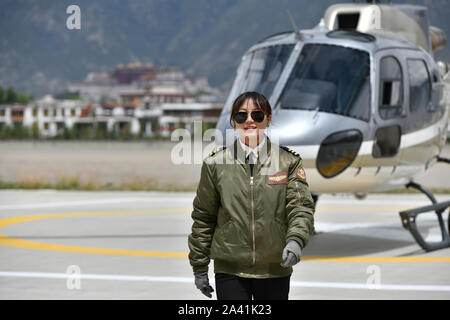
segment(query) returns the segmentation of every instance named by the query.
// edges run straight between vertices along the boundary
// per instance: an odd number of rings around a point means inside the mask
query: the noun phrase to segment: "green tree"
[[[0,86],[0,104],[4,103],[4,90],[2,86]]]
[[[69,128],[65,126],[64,129],[62,137],[65,140],[71,140],[75,138],[74,128]]]
[[[27,94],[23,93],[17,93],[16,99],[15,103],[16,102],[20,103],[25,104],[31,101],[32,99],[32,95]]]
[[[31,132],[33,139],[39,139],[40,137],[40,133],[39,129],[38,124],[37,122],[33,122],[31,130]]]
[[[19,123],[15,123],[12,130],[12,138],[19,139],[25,139],[30,137],[31,136],[30,129],[22,124],[23,123],[17,122]]]
[[[25,104],[30,102],[33,98],[34,97],[30,94],[16,92],[12,87],[7,87],[9,88],[5,90],[1,85],[0,88],[0,104],[11,103],[20,103]]]
[[[11,139],[12,137],[12,127],[9,125],[4,125],[0,130],[0,138],[5,139]]]
[[[11,87],[9,87],[6,92],[5,102],[8,103],[12,103],[16,102],[17,96],[17,95],[13,88]]]

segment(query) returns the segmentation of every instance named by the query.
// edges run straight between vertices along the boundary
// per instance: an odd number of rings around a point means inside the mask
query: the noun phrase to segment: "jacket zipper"
[[[253,264],[255,264],[256,259],[256,255],[255,236],[255,224],[254,205],[254,184],[253,169],[251,165],[250,187],[251,197],[251,204],[252,224],[252,230],[253,250]]]

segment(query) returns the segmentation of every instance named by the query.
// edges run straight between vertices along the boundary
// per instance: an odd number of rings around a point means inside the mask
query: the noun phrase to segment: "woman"
[[[208,273],[209,261],[213,258],[217,293],[217,299],[288,299],[290,276],[292,272],[292,266],[300,261],[301,253],[314,229],[314,205],[309,191],[300,156],[290,149],[273,144],[264,133],[271,120],[271,107],[264,95],[254,92],[246,92],[236,98],[232,107],[230,121],[239,134],[239,138],[231,145],[223,149],[214,151],[204,160],[192,214],[193,222],[192,231],[188,240],[190,250],[189,257],[195,276],[195,284],[202,293],[211,298],[214,290],[209,284]]]

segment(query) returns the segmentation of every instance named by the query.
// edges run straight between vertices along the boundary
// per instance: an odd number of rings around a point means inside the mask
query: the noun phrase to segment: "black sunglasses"
[[[247,120],[248,114],[249,113],[245,112],[242,111],[235,114],[234,114],[233,118],[238,124],[242,124],[243,123]],[[256,111],[252,111],[250,114],[252,119],[256,122],[261,122],[263,121],[265,117],[265,113],[262,111],[258,110]]]

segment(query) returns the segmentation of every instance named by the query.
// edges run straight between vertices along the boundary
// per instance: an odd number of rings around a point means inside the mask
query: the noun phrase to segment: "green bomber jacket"
[[[253,278],[268,278],[288,276],[293,272],[292,267],[281,267],[283,249],[288,241],[295,240],[304,249],[314,231],[314,204],[308,186],[301,158],[296,152],[273,143],[267,138],[263,150],[259,155],[251,176],[250,164],[246,163],[244,152],[238,141],[227,147],[213,151],[202,163],[201,175],[193,205],[192,217],[193,221],[192,231],[188,238],[189,251],[189,260],[194,272],[207,272],[210,260],[214,259],[214,272]]]

